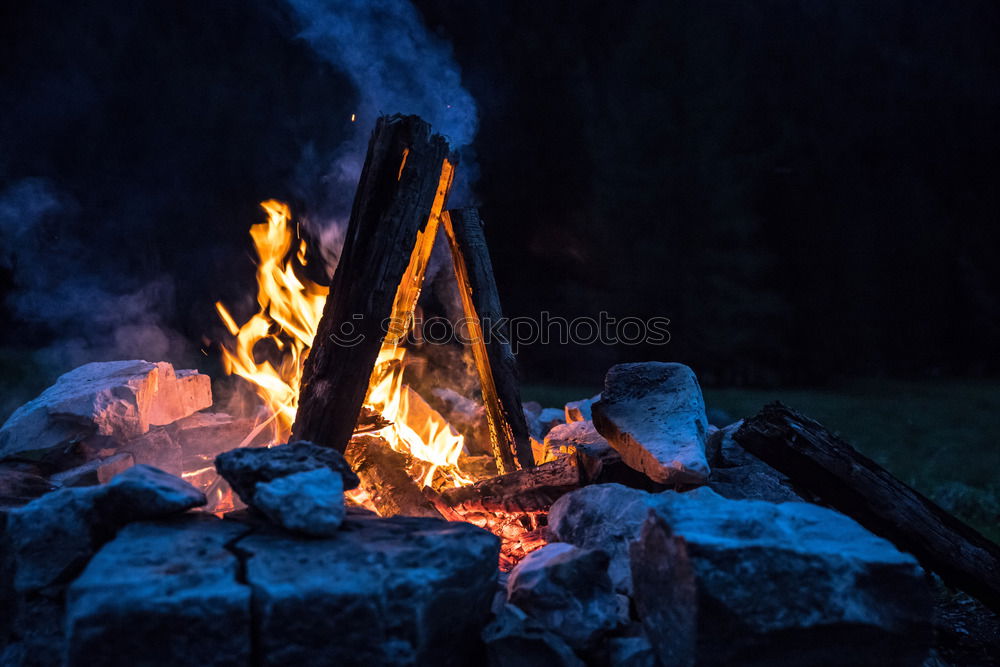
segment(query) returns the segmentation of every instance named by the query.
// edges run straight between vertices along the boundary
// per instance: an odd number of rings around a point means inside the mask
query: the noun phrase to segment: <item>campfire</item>
[[[167,363],[133,360],[90,363],[66,373],[0,427],[0,601],[15,612],[0,619],[4,664],[406,664],[497,664],[623,665],[830,664],[830,655],[811,647],[837,646],[844,664],[921,664],[930,648],[932,602],[925,567],[994,608],[1000,608],[1000,549],[813,421],[777,403],[722,429],[709,425],[700,384],[687,365],[661,362],[618,364],[608,371],[602,393],[555,409],[523,403],[480,216],[474,208],[447,209],[448,193],[458,164],[446,141],[415,115],[379,119],[369,145],[340,259],[328,288],[307,278],[308,247],[284,202],[262,202],[266,220],[249,229],[257,257],[257,309],[243,322],[222,302],[215,307],[230,336],[221,348],[225,370],[253,393],[252,406],[228,411],[213,399],[211,378]],[[445,354],[420,336],[421,296],[438,241],[446,245],[463,317],[451,324],[462,347]]]

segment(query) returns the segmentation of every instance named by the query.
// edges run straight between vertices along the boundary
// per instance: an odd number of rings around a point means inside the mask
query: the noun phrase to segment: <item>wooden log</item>
[[[535,466],[529,433],[520,398],[515,358],[511,351],[508,330],[504,323],[500,302],[480,216],[474,207],[446,211],[442,216],[442,224],[451,248],[455,273],[468,325],[467,334],[480,379],[494,455],[500,474]],[[493,329],[484,333],[483,323]]]
[[[580,487],[583,481],[579,464],[575,456],[567,456],[535,467],[517,471],[478,482],[473,485],[445,490],[441,494],[442,499],[461,514],[472,512],[534,513],[547,511],[558,498],[568,492]]]
[[[304,368],[297,415],[292,431],[294,440],[303,439],[344,451],[355,429],[376,360],[387,333],[384,326],[387,321],[398,322],[400,313],[393,313],[394,305],[411,308],[423,276],[419,263],[414,269],[412,250],[423,252],[429,224],[436,225],[451,183],[452,168],[447,159],[448,144],[440,135],[431,135],[430,126],[416,116],[380,117],[372,136],[353,205],[344,248],[336,270],[318,330]],[[390,337],[399,333],[397,324],[391,325]]]
[[[747,419],[734,435],[734,439],[748,451],[790,478],[793,483],[816,495],[821,501],[853,518],[873,532],[891,541],[902,550],[913,554],[928,568],[938,573],[946,583],[966,591],[996,611],[1000,611],[1000,547],[901,481],[814,421],[777,402],[766,406],[758,416]]]
[[[405,455],[393,450],[382,437],[367,435],[360,435],[352,438],[345,453],[345,457],[359,477],[361,486],[370,498],[380,516],[385,517],[400,515],[442,518],[440,514],[425,496],[417,483],[407,474],[407,459]]]

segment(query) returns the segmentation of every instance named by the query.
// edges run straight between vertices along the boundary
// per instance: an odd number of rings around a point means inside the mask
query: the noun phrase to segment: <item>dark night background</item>
[[[702,2],[457,2],[422,0],[416,3],[430,32],[451,44],[465,87],[478,103],[476,199],[482,209],[507,314],[669,316],[672,340],[666,347],[527,347],[519,357],[529,382],[598,386],[608,365],[620,361],[654,358],[688,362],[708,386],[823,386],[850,378],[983,378],[998,373],[999,274],[993,233],[1000,207],[1000,7],[994,2],[921,0]],[[125,350],[150,335],[160,356],[218,371],[210,341],[221,335],[212,304],[218,299],[238,305],[253,297],[253,271],[246,228],[261,218],[256,202],[271,197],[292,201],[296,214],[307,215],[321,183],[302,174],[303,155],[333,152],[349,133],[358,90],[299,38],[296,20],[281,0],[170,2],[4,3],[0,44],[0,188],[4,194],[0,286],[5,302],[1,340],[7,399],[21,401],[74,363]],[[93,341],[107,329],[119,338],[112,346]],[[38,222],[21,224],[27,209]]]

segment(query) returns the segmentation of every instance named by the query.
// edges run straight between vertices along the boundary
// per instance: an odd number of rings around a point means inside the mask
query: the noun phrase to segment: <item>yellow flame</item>
[[[287,441],[295,418],[304,362],[317,331],[329,289],[296,276],[295,266],[305,266],[305,242],[294,243],[289,207],[280,201],[270,200],[261,203],[268,221],[251,226],[250,232],[258,257],[257,279],[259,311],[241,326],[221,302],[215,304],[221,320],[235,339],[234,348],[222,347],[224,370],[250,381],[268,409],[273,443]],[[457,464],[464,445],[463,438],[415,392],[402,382],[405,349],[388,344],[382,348],[373,373],[366,404],[392,423],[378,431],[395,450],[408,453],[421,464],[410,471],[428,485],[437,469],[445,467],[450,470],[449,478],[456,484],[469,483],[457,471]],[[267,340],[281,354],[277,366],[266,360],[257,362],[254,347]]]

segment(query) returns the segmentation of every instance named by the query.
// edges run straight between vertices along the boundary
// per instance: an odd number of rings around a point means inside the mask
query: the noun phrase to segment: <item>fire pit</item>
[[[922,664],[931,645],[932,601],[924,566],[995,608],[1000,604],[1000,549],[810,420],[778,404],[722,430],[709,425],[698,379],[686,365],[656,362],[618,365],[609,370],[602,393],[553,411],[524,405],[478,211],[445,208],[456,164],[446,142],[416,116],[390,116],[377,121],[359,183],[343,252],[329,289],[304,278],[308,244],[296,234],[287,205],[264,201],[267,221],[250,228],[258,259],[258,311],[242,323],[221,302],[216,309],[233,338],[223,350],[225,369],[254,390],[254,405],[229,414],[213,401],[209,377],[162,362],[122,361],[81,365],[13,414],[0,430],[0,590],[4,665],[474,664],[643,665],[744,664]],[[452,325],[465,347],[440,364],[418,329],[422,290],[438,237],[446,244],[463,318]]]

